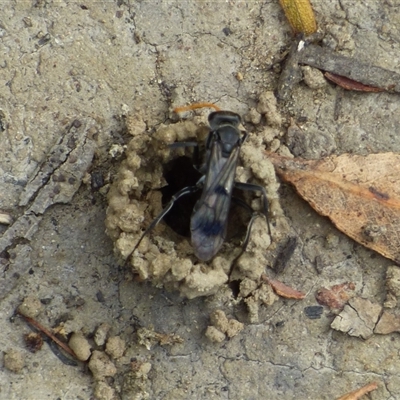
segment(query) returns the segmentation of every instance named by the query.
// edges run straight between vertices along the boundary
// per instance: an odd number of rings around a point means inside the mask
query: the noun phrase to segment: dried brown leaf
[[[336,227],[359,243],[376,251],[386,257],[400,263],[400,236],[397,231],[400,224],[400,154],[388,153],[382,153],[363,156],[346,154],[339,156],[334,156],[319,160],[292,159],[269,153],[269,158],[274,165],[279,176],[286,181],[292,183],[296,188],[299,194],[320,214],[329,217]]]
[[[359,91],[368,92],[381,92],[385,90],[382,88],[372,86],[364,84],[349,78],[339,75],[328,72],[325,72],[324,76],[331,81],[335,83],[339,86],[347,90]]]
[[[335,285],[330,288],[323,288],[319,289],[316,295],[316,299],[319,304],[327,306],[331,309],[342,310],[347,302],[354,294],[355,287],[354,283],[350,282],[346,282],[341,284]]]
[[[277,280],[272,279],[263,274],[261,278],[269,284],[275,292],[278,295],[285,298],[292,299],[300,300],[304,298],[305,294],[292,288]]]
[[[375,381],[364,386],[363,387],[338,398],[337,400],[357,400],[362,396],[378,388],[378,385]]]

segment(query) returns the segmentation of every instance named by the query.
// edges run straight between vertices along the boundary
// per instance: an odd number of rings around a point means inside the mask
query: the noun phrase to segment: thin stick
[[[377,66],[370,63],[362,62],[357,59],[344,56],[336,53],[331,50],[313,44],[309,44],[304,46],[298,55],[300,64],[305,64],[322,70],[328,72],[348,78],[366,85],[384,89],[389,92],[393,92],[400,93],[400,74]]]
[[[360,398],[362,396],[378,388],[378,386],[377,382],[373,382],[366,385],[359,389],[347,394],[343,396],[336,400],[356,400]]]
[[[185,106],[175,108],[173,111],[176,113],[180,113],[182,112],[189,111],[202,108],[212,108],[216,110],[217,111],[221,111],[221,109],[219,107],[212,103],[206,102],[199,102],[201,103],[196,103]]]
[[[61,347],[61,348],[73,357],[77,359],[77,357],[71,348],[66,344],[61,341],[55,336],[46,328],[40,324],[40,323],[33,319],[29,317],[24,315],[17,311],[27,322],[36,328],[41,332],[42,332]]]

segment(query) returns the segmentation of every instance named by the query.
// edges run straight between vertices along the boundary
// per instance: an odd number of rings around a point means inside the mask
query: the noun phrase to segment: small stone
[[[323,75],[323,74],[319,69],[313,68],[309,66],[303,66],[302,69],[304,81],[309,88],[316,90],[314,89],[319,89],[324,87],[327,86],[327,82]]]
[[[0,212],[0,224],[9,225],[12,223],[12,219],[11,215],[6,213]]]
[[[381,334],[389,334],[393,332],[400,332],[400,317],[384,310],[378,322],[375,327],[374,332],[374,333]]]
[[[282,125],[282,121],[280,113],[278,112],[277,103],[276,97],[272,91],[266,91],[260,95],[259,100],[259,104],[258,102],[257,109],[258,113],[265,115],[267,120],[268,124],[273,127],[279,127]]]
[[[258,301],[254,296],[250,296],[250,297],[245,298],[244,301],[247,307],[248,312],[249,320],[251,324],[255,324],[259,322],[259,307],[260,305]],[[271,291],[273,294],[273,291],[271,287]]]
[[[128,115],[126,119],[126,125],[128,129],[129,134],[133,136],[137,136],[143,133],[146,129],[146,124],[142,118],[137,116],[138,115],[132,116],[134,115]]]
[[[328,249],[334,249],[338,247],[339,245],[339,236],[335,234],[331,233],[329,233],[325,238],[325,247]]]
[[[31,295],[26,297],[18,308],[19,313],[27,317],[31,318],[35,318],[39,315],[42,310],[43,306],[39,299],[36,297]]]
[[[215,311],[211,313],[210,318],[211,324],[217,328],[221,332],[225,333],[228,328],[229,324],[229,323],[228,319],[225,314],[222,310],[215,310]]]
[[[148,374],[151,369],[151,364],[147,362],[143,363],[139,361],[131,361],[131,371],[124,374],[124,379],[122,385],[122,399],[148,399],[151,397],[147,391],[150,383],[148,379]],[[174,397],[167,397],[170,398],[176,398]]]
[[[395,308],[397,304],[397,298],[393,293],[389,292],[387,292],[386,297],[384,304],[384,307],[387,308]]]
[[[237,72],[235,75],[235,76],[238,81],[242,81],[244,78],[243,74],[241,72]]]
[[[274,153],[275,152],[278,150],[281,144],[280,140],[276,138],[275,139],[274,138],[270,144],[269,149],[269,151]]]
[[[178,281],[184,279],[190,272],[193,265],[193,263],[188,259],[182,259],[184,260],[179,260],[179,262],[174,263],[171,268],[171,272],[172,274]]]
[[[249,122],[253,124],[254,125],[258,125],[261,121],[261,115],[256,109],[252,108],[244,118],[246,122]]]
[[[132,366],[135,372],[135,374],[137,378],[146,379],[148,378],[148,374],[150,371],[152,367],[151,363],[147,362],[145,362],[138,365],[137,363],[135,368]]]
[[[19,351],[15,350],[9,350],[4,356],[4,367],[13,372],[18,373],[22,370],[25,364],[25,359],[23,353]]]
[[[226,335],[230,338],[234,337],[235,336],[244,329],[244,324],[234,319],[230,319],[228,325],[228,327],[226,331]]]
[[[256,295],[260,301],[264,304],[264,306],[268,307],[275,303],[279,298],[279,297],[275,292],[271,286],[270,284],[264,283],[263,283],[258,290],[256,294]]]
[[[106,353],[112,357],[114,359],[122,357],[124,353],[126,348],[126,344],[125,341],[118,336],[113,336],[108,339],[106,346]]]
[[[91,347],[89,343],[82,333],[78,332],[74,332],[76,333],[73,333],[69,341],[69,346],[74,352],[77,358],[81,361],[87,361],[91,354]]]
[[[113,376],[116,374],[117,370],[113,363],[105,353],[97,350],[92,353],[88,366],[96,380],[102,380],[106,377]]]
[[[97,346],[102,346],[105,344],[109,330],[111,329],[111,326],[110,325],[106,323],[102,323],[97,329],[94,336],[94,341]]]
[[[225,334],[213,326],[208,326],[206,330],[205,335],[210,341],[217,343],[219,343],[225,340]]]
[[[282,144],[281,144],[279,148],[279,150],[278,154],[285,157],[292,158],[293,158],[293,155],[288,147]]]
[[[115,390],[111,387],[104,381],[98,381],[95,386],[94,391],[94,395],[97,400],[116,400],[117,398]]]
[[[118,158],[124,153],[125,149],[125,147],[119,144],[113,144],[110,148],[109,153],[112,158]]]
[[[263,140],[263,142],[268,144],[272,142],[275,138],[279,136],[279,132],[277,129],[267,126],[266,126],[260,134]]]
[[[257,282],[253,280],[248,278],[244,278],[240,283],[240,296],[243,298],[247,298],[253,291],[257,289],[258,285],[258,283]]]
[[[399,297],[400,297],[400,268],[397,266],[391,266],[387,268],[386,277],[386,286],[389,292],[393,294],[394,296]]]

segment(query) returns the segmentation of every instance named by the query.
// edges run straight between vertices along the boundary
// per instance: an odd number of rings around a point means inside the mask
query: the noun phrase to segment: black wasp
[[[198,169],[202,176],[195,185],[185,187],[176,193],[157,217],[144,232],[135,246],[132,253],[136,250],[145,235],[157,225],[171,209],[176,201],[183,196],[202,190],[201,198],[196,202],[193,210],[190,223],[191,239],[195,255],[202,261],[208,261],[214,257],[220,249],[226,237],[228,216],[232,200],[249,211],[252,215],[243,244],[243,252],[248,243],[253,222],[258,215],[249,205],[242,200],[232,196],[233,188],[249,191],[261,191],[263,204],[262,212],[268,220],[268,203],[265,188],[258,185],[238,182],[234,180],[240,149],[248,135],[246,131],[241,131],[239,127],[241,120],[240,116],[234,112],[221,110],[213,104],[207,103],[201,103],[175,109],[175,113],[205,107],[211,107],[217,110],[211,113],[208,118],[210,130],[205,143],[206,152],[203,162]],[[194,161],[198,156],[198,142],[179,142],[169,146],[173,148],[184,147],[194,147],[193,155]],[[270,234],[269,222],[268,229]]]

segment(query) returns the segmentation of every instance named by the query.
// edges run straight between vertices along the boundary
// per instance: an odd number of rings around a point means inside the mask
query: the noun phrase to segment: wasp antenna
[[[179,113],[187,111],[191,111],[196,109],[205,108],[212,108],[216,110],[217,111],[221,111],[221,109],[216,105],[212,103],[206,102],[200,102],[202,103],[197,103],[191,104],[186,106],[178,107],[173,110],[175,113]]]

